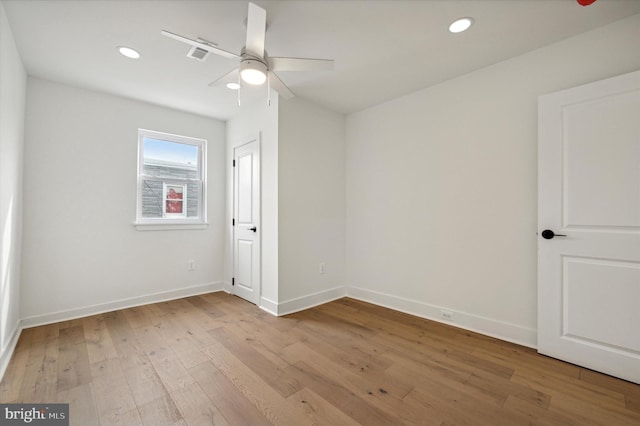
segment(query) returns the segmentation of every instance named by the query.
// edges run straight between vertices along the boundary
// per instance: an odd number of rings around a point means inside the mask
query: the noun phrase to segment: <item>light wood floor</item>
[[[24,330],[0,388],[1,402],[69,402],[72,425],[252,425],[356,425],[418,424],[423,425],[640,425],[640,386],[536,354],[533,350],[347,298],[278,319],[242,300],[221,292],[129,309]]]

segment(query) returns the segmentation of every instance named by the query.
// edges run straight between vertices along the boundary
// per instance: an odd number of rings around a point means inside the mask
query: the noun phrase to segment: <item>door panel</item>
[[[236,256],[238,260],[238,269],[236,275],[235,285],[243,287],[249,290],[253,289],[252,271],[254,244],[251,240],[239,240],[237,242],[237,251]]]
[[[234,149],[234,199],[233,262],[234,268],[233,293],[253,303],[258,305],[260,294],[260,199],[259,139],[256,138]]]
[[[253,171],[253,166],[252,168],[254,157],[252,152],[239,154],[239,155],[236,161],[236,166],[238,170],[238,184],[239,188],[238,193],[238,212],[237,219],[239,224],[251,224],[253,221],[253,199],[252,195]]]
[[[563,311],[567,317],[563,319],[563,335],[615,349],[629,350],[640,354],[640,342],[638,328],[640,321],[640,310],[637,305],[640,298],[640,264],[636,263],[584,258],[564,257],[564,267],[565,275],[563,282]],[[611,333],[611,328],[619,329],[619,332]]]
[[[625,124],[632,124],[639,119],[638,115],[640,98],[637,91],[632,91],[566,106],[563,111],[564,141],[565,148],[563,169],[566,173],[564,193],[566,210],[565,226],[640,226],[640,175],[637,126]]]
[[[640,72],[637,72],[539,97],[539,144],[538,343],[539,352],[640,384],[640,245]],[[542,230],[552,229],[559,236],[549,239],[542,238]]]

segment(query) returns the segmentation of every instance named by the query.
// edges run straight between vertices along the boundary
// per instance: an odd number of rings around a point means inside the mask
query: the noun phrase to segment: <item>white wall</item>
[[[21,265],[21,243],[23,208],[23,164],[24,122],[27,76],[15,44],[11,30],[5,14],[4,5],[0,1],[0,94],[0,168],[0,340],[0,379],[8,362],[19,333]]]
[[[279,295],[280,313],[299,309],[343,295],[345,282],[345,169],[344,158],[345,116],[326,109],[299,98],[280,100],[279,117],[279,201]],[[327,273],[319,274],[319,262],[325,262]]]
[[[264,99],[241,107],[233,118],[227,122],[227,163],[231,164],[234,148],[261,134],[261,192],[262,282],[260,306],[275,314],[282,314],[344,295],[344,252],[345,240],[344,217],[344,116],[300,99],[285,101],[273,94],[270,107]],[[231,252],[232,235],[230,225],[227,232],[225,277],[228,285],[232,274]],[[227,223],[232,221],[232,169],[227,170]],[[318,271],[319,262],[326,263],[326,273],[321,275]]]
[[[25,148],[25,176],[22,302],[22,317],[27,325],[109,309],[222,288],[224,266],[225,140],[225,123],[216,120],[33,78],[28,79]],[[208,139],[208,228],[204,230],[139,231],[133,226],[136,213],[137,128]],[[196,260],[196,271],[187,271],[187,259]]]
[[[261,293],[260,306],[273,313],[277,310],[278,294],[278,101],[276,94],[271,96],[271,105],[267,106],[265,99],[259,100],[249,105],[243,104],[233,118],[227,122],[227,131],[226,136],[227,144],[226,165],[230,166],[233,156],[233,148],[243,144],[261,134],[261,245]],[[225,269],[225,279],[228,291],[231,291],[230,284],[233,270],[231,262],[232,244],[232,230],[230,225],[232,217],[232,191],[233,187],[232,168],[227,166],[227,215],[225,221],[226,226]]]
[[[618,22],[352,115],[347,117],[346,181],[347,281],[351,295],[424,316],[438,318],[442,307],[454,312],[454,324],[532,346],[536,344],[537,180],[537,99],[539,95],[640,69],[640,14]]]

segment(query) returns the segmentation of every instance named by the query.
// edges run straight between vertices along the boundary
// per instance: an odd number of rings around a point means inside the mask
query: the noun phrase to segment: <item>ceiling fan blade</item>
[[[261,58],[264,58],[264,52],[266,28],[266,10],[250,2],[248,6],[247,29],[247,33],[245,51]]]
[[[234,59],[240,59],[240,56],[235,54],[218,48],[205,43],[194,40],[178,35],[162,29],[161,34],[165,36],[182,42],[202,49],[207,51],[227,58]]]
[[[239,68],[236,68],[231,71],[215,80],[211,82],[208,86],[217,86],[233,82],[237,84],[239,75],[238,74]]]
[[[300,58],[278,57],[268,58],[269,64],[269,68],[274,71],[328,71],[334,69],[334,60]]]
[[[269,71],[270,85],[280,96],[287,100],[295,97],[294,93],[285,85],[275,73]]]

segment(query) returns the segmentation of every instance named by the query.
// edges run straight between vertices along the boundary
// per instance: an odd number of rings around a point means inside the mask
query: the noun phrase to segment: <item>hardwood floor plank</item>
[[[467,384],[473,373],[466,375],[455,377],[452,375],[442,375],[429,370],[422,369],[416,370],[409,364],[401,363],[397,363],[389,368],[388,374],[407,380],[412,380],[414,383],[414,388],[418,388],[424,391],[431,391],[441,387],[443,392],[448,392],[450,395],[463,396],[476,399],[478,403],[491,405],[501,407],[508,395],[503,392],[490,392],[472,387]]]
[[[360,424],[352,418],[348,416],[338,409],[332,404],[308,388],[304,388],[287,398],[295,404],[300,404],[310,423],[321,425],[329,425],[356,426]]]
[[[177,407],[183,419],[189,424],[216,424],[224,425],[228,424],[213,402],[209,400],[200,387],[181,363],[171,348],[162,338],[154,327],[147,327],[134,330],[135,335],[145,349],[149,359],[167,391]]]
[[[108,359],[117,358],[118,354],[113,344],[111,336],[108,331],[106,325],[104,315],[95,315],[84,318],[82,323],[88,355],[90,363],[94,363]]]
[[[588,401],[582,398],[567,394],[559,394],[553,396],[549,407],[549,411],[562,414],[579,420],[583,424],[594,424],[624,426],[636,426],[640,424],[640,414],[627,410],[622,406],[614,406],[610,405],[606,402],[602,403],[598,401]]]
[[[147,327],[152,325],[150,317],[147,315],[146,310],[141,307],[131,307],[133,308],[124,309],[122,312],[129,323],[131,328]]]
[[[306,418],[303,410],[296,406],[288,405],[283,397],[277,391],[273,389],[247,366],[239,360],[220,343],[215,343],[203,349],[218,370],[228,378],[234,385],[260,412],[270,422],[275,425],[284,425],[305,424]]]
[[[465,352],[449,351],[447,354],[448,358],[461,362],[474,368],[474,369],[481,370],[489,374],[507,379],[511,378],[515,370],[512,368],[506,367],[502,365],[476,356]]]
[[[185,387],[170,391],[171,396],[177,405],[184,420],[189,425],[213,425],[228,426],[230,425],[212,401],[207,398],[202,389],[196,382],[186,384]]]
[[[486,393],[503,395],[507,398],[512,397],[532,405],[544,408],[548,408],[551,398],[551,396],[528,386],[516,383],[504,378],[494,376],[482,370],[477,370],[472,373],[465,383],[472,388],[479,390]]]
[[[144,425],[152,426],[161,425],[170,425],[183,419],[172,398],[168,394],[141,404],[137,404],[138,410],[142,421]]]
[[[9,364],[13,368],[7,368],[0,384],[0,403],[14,403],[18,402],[22,384],[26,375],[32,341],[35,328],[31,328],[22,331]]]
[[[581,368],[579,377],[582,381],[606,388],[613,391],[623,394],[625,399],[625,407],[630,410],[640,413],[640,386],[627,381],[618,379],[595,371],[584,368]]]
[[[333,378],[327,376],[322,372],[316,370],[304,362],[300,361],[287,368],[288,373],[295,377],[308,388],[312,390],[341,411],[356,421],[364,425],[373,425],[377,424],[394,425],[400,425],[405,423],[394,415],[381,410],[375,400],[380,388],[367,391],[363,393],[356,393]],[[381,393],[383,396],[387,394]]]
[[[57,402],[69,404],[69,412],[70,426],[99,425],[99,420],[96,405],[91,384],[85,384],[63,391],[59,391],[57,395]]]
[[[82,325],[79,325],[59,330],[58,348],[57,377],[57,391],[59,392],[90,383],[92,379],[89,358]]]
[[[287,357],[287,361],[292,364],[300,362],[304,362],[311,365],[323,375],[348,386],[348,388],[360,395],[380,395],[386,397],[392,397],[401,399],[414,388],[414,384],[412,379],[401,378],[385,372],[378,372],[360,368],[355,372],[350,370],[343,365],[335,363],[332,359],[333,357],[318,353],[315,349],[301,342],[289,346],[282,351]]]
[[[243,397],[242,393],[210,362],[206,362],[191,368],[189,371],[211,401],[215,401],[215,405],[228,422],[233,425],[247,425],[258,426],[271,424],[264,415],[259,412],[256,407]]]
[[[124,369],[125,377],[133,398],[137,406],[143,405],[160,398],[167,398],[168,392],[154,368],[150,360],[147,364],[139,367]]]
[[[114,347],[117,353],[122,366],[123,370],[142,368],[148,363],[149,359],[144,349],[138,340],[136,334],[130,326],[123,313],[117,311],[104,314],[104,319]]]
[[[298,337],[287,332],[295,328],[290,326],[286,331],[282,331],[280,327],[274,326],[279,323],[265,320],[266,317],[259,315],[251,315],[256,312],[249,311],[248,314],[244,314],[236,321],[228,321],[223,324],[224,327],[229,329],[233,328],[235,332],[239,332],[248,337],[254,341],[259,340],[264,346],[269,348],[273,352],[277,352],[280,348],[285,347],[298,341]]]
[[[380,356],[393,362],[393,366],[399,364],[412,365],[415,370],[421,372],[428,372],[436,377],[440,377],[442,380],[465,381],[475,370],[473,367],[448,357],[448,354],[422,346],[412,349],[412,345],[408,345],[403,340],[393,336],[382,334],[373,339],[388,347],[388,350]]]
[[[525,369],[529,371],[541,373],[558,377],[567,377],[578,378],[580,373],[580,367],[548,357],[538,354],[535,350],[516,345],[510,348],[499,345],[492,349],[480,348],[474,348],[473,355],[507,367],[518,370]]]
[[[447,351],[456,350],[463,352],[471,352],[476,347],[468,343],[464,344],[456,341],[457,336],[464,335],[462,330],[446,325],[415,317],[399,312],[358,302],[362,308],[355,311],[346,303],[353,302],[349,299],[342,299],[317,307],[321,312],[328,315],[341,318],[347,321],[389,336],[397,337],[406,341],[421,344],[426,344],[431,348]],[[379,312],[372,308],[379,308]],[[409,317],[407,321],[402,320]]]
[[[208,299],[204,297],[200,296],[193,296],[185,298],[186,301],[205,314],[212,319],[217,320],[225,316],[225,313],[219,308],[220,300],[216,300]]]
[[[32,340],[32,346],[29,355],[23,381],[22,382],[18,402],[22,402],[43,403],[55,400],[57,389],[58,338],[59,326],[56,324],[35,328]]]
[[[259,353],[245,341],[240,340],[237,336],[227,332],[222,327],[209,332],[215,339],[263,380],[273,389],[277,391],[280,395],[286,398],[301,389],[301,385],[293,378],[287,375],[284,369],[277,366]]]
[[[390,361],[380,356],[389,349],[374,345],[365,345],[364,342],[369,342],[371,339],[336,339],[335,336],[330,337],[326,335],[320,330],[316,329],[313,324],[302,323],[291,329],[289,334],[297,336],[298,340],[302,341],[313,347],[320,352],[329,356],[336,362],[357,371],[383,371],[391,365]]]
[[[519,413],[529,419],[530,424],[550,426],[564,425],[569,426],[581,426],[585,423],[580,423],[577,418],[550,411],[545,407],[541,407],[530,404],[523,400],[510,395],[502,406],[515,412]]]
[[[512,382],[529,386],[553,397],[569,394],[576,395],[577,398],[589,403],[605,405],[612,407],[624,407],[625,403],[624,396],[618,392],[603,388],[572,378],[563,378],[552,375],[546,375],[534,372],[522,370],[518,370],[511,379]]]
[[[119,359],[108,359],[91,365],[92,374],[93,378],[91,384],[97,411],[101,424],[112,425],[141,425],[142,421],[139,415],[135,401],[129,388]]]
[[[212,343],[212,339],[207,332],[210,328],[219,326],[214,320],[213,323],[209,317],[193,307],[194,306],[182,299],[183,304],[176,301],[170,302],[163,302],[160,306],[165,311],[166,315],[159,328],[175,326],[182,330],[182,335],[193,343],[197,348],[201,348]]]
[[[186,328],[181,324],[177,323],[174,318],[167,316],[161,319],[154,328],[145,328],[155,330],[165,343],[171,347],[180,360],[183,366],[187,369],[201,363],[209,360],[198,348],[199,340],[192,339],[192,331]]]
[[[275,317],[242,299],[220,292],[121,310],[23,330],[0,386],[0,402],[69,402],[72,425],[266,425],[390,425],[394,424],[491,426],[498,425],[640,425],[640,386],[538,354],[535,350],[352,299],[346,298],[282,317]]]
[[[454,387],[444,386],[440,383],[432,382],[423,382],[413,390],[408,397],[436,407],[438,414],[445,417],[447,422],[454,424],[459,423],[473,425],[482,425],[529,426],[529,421],[528,417],[500,406],[485,402],[478,398],[476,393],[472,395]]]
[[[279,368],[285,368],[289,366],[287,362],[283,360],[280,354],[280,349],[298,341],[292,336],[287,335],[286,339],[282,339],[283,335],[277,330],[265,325],[255,325],[259,329],[254,331],[252,327],[247,327],[247,321],[240,321],[235,323],[225,325],[226,330],[242,339],[255,350]],[[252,318],[251,321],[258,321]]]

